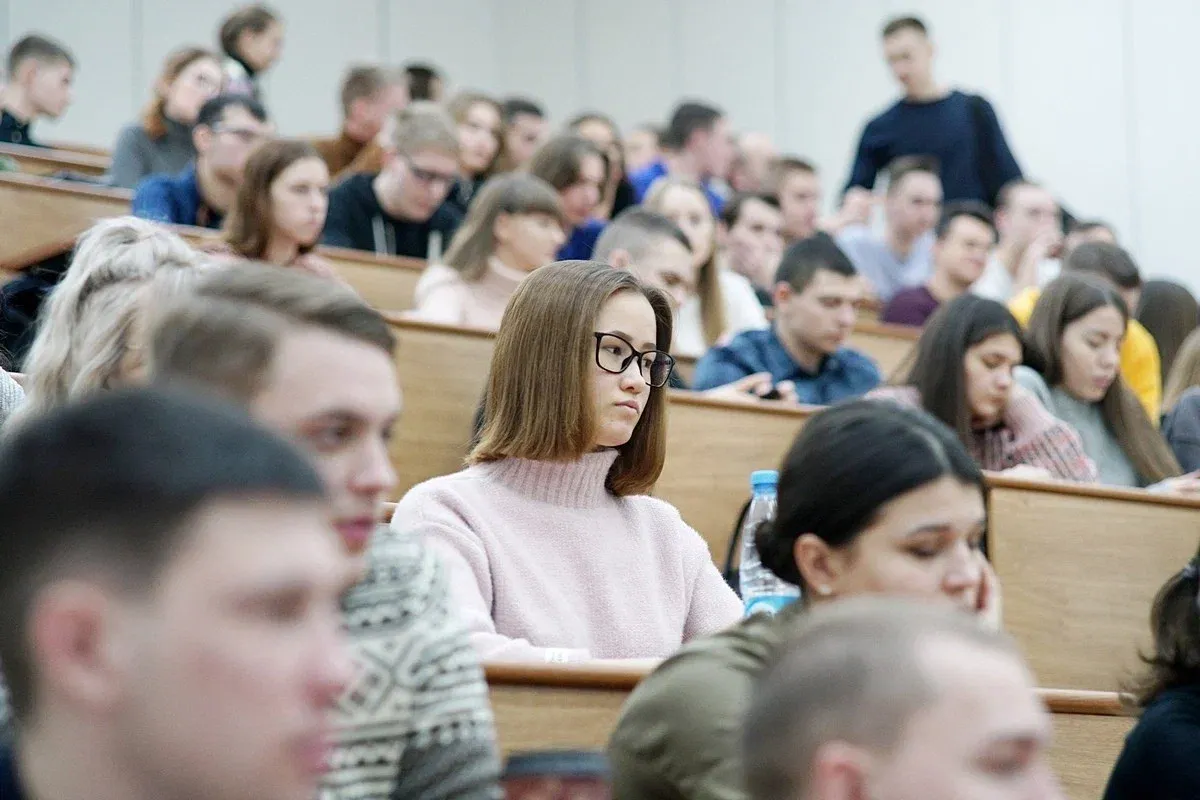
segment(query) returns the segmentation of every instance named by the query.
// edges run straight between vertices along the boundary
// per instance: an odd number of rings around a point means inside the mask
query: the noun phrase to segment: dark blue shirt
[[[224,216],[206,204],[201,195],[194,163],[176,175],[157,174],[144,179],[137,187],[132,202],[132,212],[134,216],[152,221],[220,229]]]
[[[655,181],[669,174],[666,163],[658,159],[629,177],[639,203],[643,201]],[[724,205],[724,198],[712,186],[711,181],[702,181],[701,187],[710,204],[714,216],[719,216]]]
[[[41,146],[30,138],[30,122],[22,122],[7,110],[1,110],[0,115],[0,142],[5,143],[36,147]]]
[[[877,365],[868,357],[854,350],[843,348],[825,358],[817,374],[809,373],[793,361],[772,328],[746,331],[734,337],[728,344],[711,348],[697,364],[693,388],[701,391],[725,385],[750,375],[762,372],[770,373],[774,383],[793,380],[799,402],[812,405],[830,405],[845,399],[861,396],[879,385],[882,379]]]
[[[22,800],[25,796],[19,783],[16,771],[15,755],[11,747],[0,747],[0,800]]]
[[[954,90],[945,98],[930,102],[915,102],[903,99],[867,123],[861,138],[847,188],[858,186],[870,189],[874,187],[877,174],[897,157],[909,155],[933,155],[939,160],[945,201],[974,200],[990,203],[994,194],[1004,183],[1021,177],[1022,173],[1008,145],[993,108],[984,100],[981,109],[987,128],[982,139],[991,143],[992,153],[981,153],[979,146],[981,138],[970,96]],[[982,165],[985,157],[993,167],[993,186],[984,187]]]
[[[606,226],[602,220],[590,219],[574,229],[564,246],[559,250],[556,256],[558,260],[592,260],[596,242]]]
[[[1181,800],[1200,797],[1200,687],[1189,685],[1164,691],[1145,708],[1133,730],[1129,733],[1111,774],[1103,796],[1104,800]]]

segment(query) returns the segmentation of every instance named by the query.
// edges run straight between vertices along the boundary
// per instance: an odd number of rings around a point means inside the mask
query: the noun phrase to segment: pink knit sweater
[[[412,489],[399,504],[391,524],[397,530],[421,533],[442,559],[451,581],[451,596],[483,659],[493,660],[555,662],[593,659],[666,657],[688,640],[723,629],[741,619],[741,604],[720,576],[701,537],[683,521],[674,506],[646,496],[615,498],[603,485],[617,454],[612,449],[566,463],[506,459],[430,480]]]

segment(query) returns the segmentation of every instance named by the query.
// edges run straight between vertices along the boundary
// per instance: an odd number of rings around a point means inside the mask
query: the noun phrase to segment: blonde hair
[[[496,248],[494,229],[497,218],[502,214],[544,214],[555,218],[564,229],[567,225],[559,196],[550,185],[538,178],[526,174],[516,173],[489,179],[470,205],[466,217],[458,229],[444,258],[445,264],[457,270],[465,281],[476,281],[485,273],[488,259]]]
[[[128,216],[100,221],[79,238],[72,262],[43,308],[37,332],[24,365],[27,396],[19,414],[29,415],[61,405],[71,396],[82,364],[81,342],[85,335],[97,335],[84,324],[90,300],[106,288],[116,286],[129,293],[162,270],[195,269],[201,257],[175,234],[153,223]],[[115,298],[106,294],[100,305],[115,303]]]
[[[595,362],[595,324],[603,304],[617,292],[636,292],[647,298],[656,316],[656,348],[667,352],[673,335],[673,322],[667,297],[628,272],[597,262],[566,260],[538,269],[520,284],[505,312],[496,338],[488,381],[482,433],[467,462],[477,464],[509,458],[574,462],[593,450],[596,425],[591,388]],[[629,441],[622,446],[606,480],[606,488],[617,497],[650,492],[663,468],[666,445],[666,388],[651,388],[646,407]]]
[[[1169,411],[1177,404],[1181,396],[1191,387],[1200,385],[1200,329],[1189,334],[1180,346],[1169,374],[1164,391],[1163,408],[1164,412]]]
[[[703,334],[706,346],[713,347],[725,333],[726,323],[724,299],[721,291],[718,268],[716,238],[716,221],[714,217],[713,222],[713,239],[709,258],[697,269],[697,280],[696,293],[699,299]],[[708,200],[700,186],[696,182],[681,178],[668,176],[654,182],[642,206],[664,215],[664,206],[667,193],[673,189],[684,189],[697,194],[710,214],[711,210]]]
[[[427,101],[413,102],[396,115],[396,123],[392,136],[392,147],[398,155],[412,155],[421,151],[430,149],[442,152],[457,159],[459,154],[459,147],[456,126],[453,120],[442,107],[435,103]]]

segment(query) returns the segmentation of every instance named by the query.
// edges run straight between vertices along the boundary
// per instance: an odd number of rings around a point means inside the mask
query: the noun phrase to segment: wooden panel
[[[864,353],[875,360],[886,379],[898,378],[908,370],[910,357],[920,336],[920,329],[874,322],[860,318],[846,346]]]
[[[1126,736],[1135,723],[1135,719],[1118,716],[1101,716],[1055,713],[1054,718],[1054,738],[1050,753],[1050,764],[1062,783],[1066,796],[1072,800],[1095,800],[1103,795],[1110,774],[1120,753]]]
[[[40,147],[31,147],[0,143],[0,159],[9,158],[16,162],[22,173],[34,175],[50,175],[65,170],[96,177],[106,174],[112,161],[109,157]]]
[[[7,173],[0,175],[0,270],[20,261],[23,254],[83,232],[96,220],[128,213],[131,194],[128,190],[103,188],[53,181],[48,179]]]
[[[700,532],[718,564],[722,563],[731,531],[741,507],[749,496],[749,475],[757,469],[777,469],[799,430],[816,409],[780,408],[712,400],[681,392],[671,392],[668,422],[668,445],[666,463],[655,489],[655,495],[676,506],[686,522]]]
[[[422,481],[459,470],[467,451],[474,415],[483,393],[491,358],[493,338],[490,334],[404,319],[389,314],[398,342],[396,364],[404,397],[403,412],[390,445],[392,462],[399,476],[397,498]]]
[[[1200,503],[1135,491],[1017,481],[992,476],[990,545],[992,558],[1004,590],[1004,624],[1021,645],[1040,682],[1071,689],[1116,690],[1138,665],[1137,650],[1148,643],[1149,607],[1158,588],[1197,552],[1197,513]]]

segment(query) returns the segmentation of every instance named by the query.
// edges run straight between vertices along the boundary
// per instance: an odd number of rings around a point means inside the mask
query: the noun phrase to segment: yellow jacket
[[[1138,398],[1157,427],[1160,417],[1162,387],[1160,357],[1156,342],[1140,322],[1131,318],[1128,324],[1125,338],[1120,353],[1120,366],[1123,379]],[[1027,325],[1040,294],[1040,289],[1028,288],[1010,300],[1009,309],[1023,327]]]

